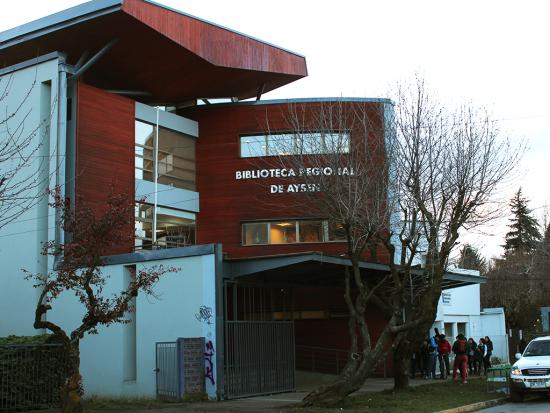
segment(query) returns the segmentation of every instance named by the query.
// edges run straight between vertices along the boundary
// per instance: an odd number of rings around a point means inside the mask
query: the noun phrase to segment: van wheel
[[[523,392],[515,391],[511,391],[510,395],[511,397],[512,402],[517,403],[523,402],[524,398],[524,394]]]

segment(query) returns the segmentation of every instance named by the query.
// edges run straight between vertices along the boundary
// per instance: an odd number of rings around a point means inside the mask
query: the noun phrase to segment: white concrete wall
[[[33,335],[38,333],[33,327],[35,304],[37,300],[37,291],[32,288],[31,282],[24,279],[22,268],[34,273],[48,271],[52,265],[51,261],[41,255],[41,243],[54,237],[54,211],[48,207],[46,196],[40,203],[23,214],[10,224],[0,229],[0,337],[10,334],[23,335]],[[13,132],[25,117],[23,134],[27,136],[37,130],[27,151],[32,151],[38,147],[38,151],[32,155],[30,166],[23,171],[21,177],[39,170],[48,181],[48,176],[54,173],[56,166],[57,112],[58,58],[2,76],[1,91],[8,82],[12,82],[5,97],[0,102],[0,121],[5,120],[6,114],[16,114],[6,123]],[[49,184],[45,181],[42,188],[35,189],[33,193],[45,193],[46,187],[56,185],[51,180]],[[49,128],[39,128],[44,115],[49,119]],[[5,124],[0,126],[0,135],[5,135]],[[7,164],[1,163],[0,169]],[[49,85],[50,92],[46,93]]]
[[[124,360],[130,350],[127,344],[128,340],[124,332],[130,325],[115,325],[99,328],[99,334],[85,336],[81,343],[81,368],[86,396],[98,395],[103,396],[155,397],[156,385],[155,342],[172,342],[181,337],[205,337],[205,342],[212,341],[216,345],[215,316],[215,260],[213,254],[200,256],[137,263],[137,270],[160,264],[179,269],[176,273],[165,274],[153,289],[158,298],[141,295],[137,297],[135,317],[136,321],[136,380],[124,381]],[[78,325],[83,314],[82,307],[73,295],[65,294],[53,304],[54,309],[50,312],[49,319],[62,325],[67,329],[72,329]],[[110,278],[104,291],[106,295],[120,292],[124,287],[124,265],[112,265],[104,268],[104,274]],[[202,305],[212,309],[211,324],[196,317]],[[206,379],[206,389],[209,397],[216,398],[216,388],[217,378],[214,370],[214,383]],[[216,366],[216,354],[211,362]]]
[[[440,332],[444,331],[450,341],[453,342],[458,332],[458,323],[466,323],[466,338],[473,338],[477,343],[481,337],[489,336],[494,344],[493,356],[498,358],[504,361],[508,361],[508,341],[506,333],[505,320],[504,312],[502,308],[480,310],[480,286],[478,284],[456,288],[444,291],[443,292],[450,295],[446,299],[451,301],[444,304],[443,296],[439,301],[436,319],[433,328],[438,328]],[[451,324],[452,331],[446,331],[444,328],[445,324]],[[435,333],[432,327],[431,334]]]

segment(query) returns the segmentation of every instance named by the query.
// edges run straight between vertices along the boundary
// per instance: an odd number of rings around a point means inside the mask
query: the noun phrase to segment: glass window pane
[[[296,243],[296,221],[289,221],[287,222],[275,222],[271,223],[270,228],[270,243],[273,244]]]
[[[295,153],[295,148],[294,139],[293,135],[289,134],[278,134],[276,135],[268,135],[268,155],[272,156],[283,155],[290,155]]]
[[[322,221],[299,221],[299,238],[300,242],[323,242],[323,225]]]
[[[181,217],[176,209],[172,214],[168,208],[159,208],[159,213],[157,213],[157,233],[156,235],[158,248],[170,248],[181,247],[195,244],[195,218],[190,219]]]
[[[329,223],[329,240],[332,241],[345,241],[346,239],[346,233],[344,228],[341,224],[335,223]]]
[[[152,249],[153,241],[152,231],[153,223],[153,206],[148,204],[136,203],[135,226],[135,250],[144,249]]]
[[[153,164],[154,158],[153,154],[154,140],[154,126],[140,121],[135,121],[135,176],[137,179],[141,179],[149,181],[153,181]]]
[[[303,133],[298,135],[296,141],[297,149],[297,153],[302,154],[315,154],[322,153],[322,146],[321,137],[319,133]]]
[[[262,135],[260,136],[242,136],[240,139],[240,149],[241,157],[254,157],[265,156],[267,153],[266,136]]]
[[[324,138],[325,146],[324,151],[327,153],[349,153],[349,133],[328,133],[324,134]]]
[[[159,138],[158,142],[159,146],[158,155],[158,182],[162,184],[173,186],[179,188],[191,190],[196,190],[195,145],[196,141],[193,137],[161,127],[159,130]]]
[[[243,225],[243,244],[245,245],[268,244],[268,223],[247,223]]]

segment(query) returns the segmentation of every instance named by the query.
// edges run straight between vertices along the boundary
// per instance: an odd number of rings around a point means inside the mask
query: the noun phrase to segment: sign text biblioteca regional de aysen
[[[263,179],[268,178],[289,178],[303,176],[332,176],[330,175],[345,176],[354,175],[354,168],[346,167],[341,168],[323,167],[313,167],[309,168],[298,168],[300,169],[286,168],[260,169],[235,171],[235,180]],[[321,192],[320,185],[315,183],[292,183],[290,184],[275,184],[270,185],[270,193],[286,193],[309,192]]]

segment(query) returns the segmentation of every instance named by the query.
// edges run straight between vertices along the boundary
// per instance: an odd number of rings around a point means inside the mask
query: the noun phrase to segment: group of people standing
[[[458,335],[452,346],[444,334],[440,334],[437,328],[435,331],[435,335],[424,340],[418,351],[414,352],[411,362],[411,377],[415,379],[417,371],[426,379],[436,379],[436,362],[439,361],[440,379],[446,379],[451,375],[450,364],[450,356],[454,352],[454,359],[452,376],[455,381],[460,370],[462,382],[466,384],[468,375],[480,375],[487,372],[491,365],[491,358],[493,350],[493,344],[488,336],[479,339],[478,343],[472,338],[466,339],[462,333]]]

